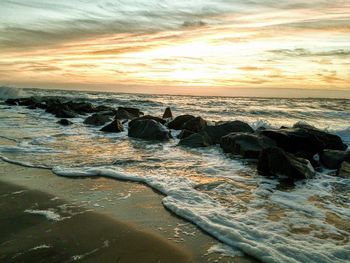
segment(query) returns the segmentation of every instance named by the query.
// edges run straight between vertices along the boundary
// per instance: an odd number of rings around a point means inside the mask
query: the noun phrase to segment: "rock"
[[[172,111],[171,111],[170,107],[167,107],[165,110],[162,118],[165,119],[173,119]]]
[[[64,104],[73,111],[80,114],[92,113],[95,112],[95,108],[91,103],[87,102],[78,102],[70,101]]]
[[[296,123],[293,125],[293,128],[310,129],[317,129],[317,128],[305,122],[302,122],[300,121]]]
[[[344,161],[343,161],[337,173],[337,175],[341,177],[350,178],[350,162]]]
[[[134,119],[129,122],[129,126],[132,125],[133,125],[133,123],[139,120],[149,120],[151,119],[160,123],[164,125],[166,122],[167,121],[161,118],[149,115],[144,115],[146,116],[139,117]]]
[[[70,110],[63,109],[59,109],[59,111],[58,109],[55,116],[58,118],[73,118],[77,117],[76,113]]]
[[[284,151],[283,149],[275,147],[267,148],[262,150],[258,160],[258,164],[257,168],[259,173],[263,175],[271,175],[280,176],[278,175],[286,176],[291,179],[300,179],[311,178],[315,175],[315,171],[308,160],[296,157]]]
[[[98,105],[98,106],[94,108],[95,112],[99,112],[99,113],[103,112],[107,113],[106,112],[110,113],[110,115],[115,115],[117,111],[115,108],[109,106],[103,105]]]
[[[19,105],[22,106],[29,106],[38,102],[41,102],[34,97],[29,97],[27,98],[23,98],[19,99]]]
[[[19,99],[15,98],[17,99],[10,98],[6,100],[5,99],[5,103],[8,105],[15,106],[19,105]]]
[[[221,140],[220,145],[224,152],[236,154],[243,156],[245,158],[252,158],[256,159],[259,157],[260,153],[263,149],[276,146],[275,142],[267,137],[255,134],[247,133],[232,133],[222,137]]]
[[[338,169],[343,161],[350,157],[350,152],[348,151],[343,151],[326,149],[320,154],[320,160],[322,164],[326,167],[330,169]]]
[[[66,119],[62,119],[58,121],[57,122],[57,123],[64,126],[68,126],[74,123],[72,123],[72,122]]]
[[[196,118],[192,118],[184,123],[182,126],[182,130],[183,129],[197,133],[203,130],[207,125],[207,123],[203,118],[199,117],[194,117]]]
[[[305,131],[304,132],[316,137],[319,140],[323,142],[324,146],[323,150],[324,149],[341,150],[345,150],[349,147],[347,145],[343,143],[342,139],[338,136],[334,134],[331,134],[327,132],[317,129],[305,128],[300,129]]]
[[[102,128],[99,130],[105,132],[109,132],[118,133],[124,131],[124,128],[122,124],[119,120],[115,120],[113,121]]]
[[[115,119],[117,119],[122,120],[127,119],[131,120],[139,117],[144,114],[138,109],[134,108],[123,107],[119,107],[116,113]]]
[[[208,126],[203,130],[210,136],[212,140],[215,144],[220,143],[221,138],[224,136],[234,132],[245,133],[253,133],[254,131],[248,124],[241,121],[232,121],[213,126]]]
[[[32,104],[26,107],[29,109],[36,109],[37,107],[37,105],[36,104]]]
[[[277,146],[291,153],[305,152],[312,156],[318,153],[320,154],[324,149],[345,150],[347,147],[342,141],[340,137],[336,135],[331,134],[319,130],[299,128],[291,128],[293,129],[273,130],[269,129],[261,132],[261,134],[268,137],[276,142]]]
[[[203,132],[199,133],[195,133],[188,136],[183,139],[180,140],[179,145],[182,146],[197,148],[200,147],[206,147],[212,145],[213,143],[211,139],[208,135],[207,133]]]
[[[76,112],[72,110],[69,106],[70,105],[65,104],[61,98],[48,98],[46,101],[46,112],[53,114],[57,117],[60,118],[73,118],[77,116]]]
[[[294,154],[292,154],[296,157],[305,159],[309,160],[311,164],[316,171],[321,172],[322,170],[321,164],[319,160],[318,159],[320,158],[315,159],[314,156],[316,155],[313,155],[307,152],[298,152]]]
[[[103,125],[108,122],[111,121],[110,117],[108,116],[97,113],[94,114],[88,117],[84,120],[84,124],[92,125],[97,126]]]
[[[183,125],[188,121],[195,118],[194,116],[190,115],[181,115],[175,118],[175,119],[168,123],[168,128],[177,130],[181,130],[183,129]]]
[[[171,138],[170,131],[164,126],[158,122],[152,119],[143,119],[145,120],[140,120],[136,121],[130,125],[129,124],[128,136],[131,137],[144,139],[149,140],[167,140]]]
[[[178,136],[176,137],[179,139],[183,139],[195,133],[195,132],[187,130],[182,130]]]

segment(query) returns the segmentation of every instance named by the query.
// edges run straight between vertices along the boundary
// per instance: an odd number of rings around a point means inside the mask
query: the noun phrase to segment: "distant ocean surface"
[[[300,181],[293,186],[282,185],[278,180],[257,175],[255,164],[226,154],[217,146],[199,149],[190,149],[177,146],[178,139],[157,143],[128,138],[127,131],[117,134],[108,134],[99,132],[99,127],[90,127],[83,124],[84,117],[72,119],[74,125],[65,127],[56,124],[57,118],[40,109],[30,110],[25,107],[10,107],[1,103],[0,108],[0,137],[9,143],[0,146],[0,155],[5,160],[28,166],[51,168],[57,175],[72,176],[103,176],[120,179],[142,182],[165,194],[163,205],[176,214],[192,222],[216,238],[233,247],[264,262],[350,262],[350,179],[341,178],[330,175],[332,171],[325,170],[313,179]],[[83,98],[95,104],[102,104],[115,107],[122,106],[137,107],[146,114],[161,116],[165,108],[170,106],[175,117],[185,113],[200,116],[209,121],[241,120],[249,123],[253,128],[291,126],[298,122],[304,122],[337,134],[342,137],[344,142],[350,145],[350,99],[316,99],[213,97],[127,94],[46,90],[25,90],[23,95],[60,96],[75,98]]]

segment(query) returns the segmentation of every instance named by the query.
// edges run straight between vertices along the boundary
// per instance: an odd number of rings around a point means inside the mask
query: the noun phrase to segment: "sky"
[[[288,93],[290,89],[320,90],[326,92],[350,92],[350,0],[314,0],[310,1],[290,0],[161,0],[0,0],[0,84],[27,87],[86,89],[166,93],[226,95],[241,89],[249,89],[264,92]]]

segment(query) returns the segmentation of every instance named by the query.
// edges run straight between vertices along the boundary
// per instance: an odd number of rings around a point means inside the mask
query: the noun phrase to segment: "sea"
[[[189,221],[228,246],[264,262],[316,262],[321,263],[350,262],[350,178],[334,177],[335,171],[324,169],[311,179],[298,181],[292,185],[283,183],[278,179],[259,175],[256,170],[256,163],[223,152],[219,145],[205,148],[189,148],[178,146],[177,131],[172,131],[174,139],[167,142],[152,142],[129,138],[127,134],[127,122],[123,133],[112,134],[100,132],[100,127],[93,127],[83,124],[84,116],[72,119],[73,125],[65,127],[56,124],[57,118],[41,109],[32,110],[19,106],[9,106],[0,102],[0,137],[6,143],[0,144],[0,155],[2,160],[29,167],[51,169],[56,176],[75,177],[82,181],[86,177],[107,177],[113,180],[126,180],[145,184],[164,195],[162,203],[168,210]],[[166,107],[170,107],[174,116],[189,114],[201,117],[211,122],[238,120],[248,122],[255,130],[260,127],[271,128],[278,128],[282,126],[291,126],[299,122],[306,123],[340,136],[346,144],[350,145],[350,99],[219,97],[132,94],[78,91],[29,89],[21,90],[17,89],[3,88],[0,93],[1,101],[10,96],[63,96],[73,99],[83,99],[97,105],[137,107],[146,114],[161,116]]]

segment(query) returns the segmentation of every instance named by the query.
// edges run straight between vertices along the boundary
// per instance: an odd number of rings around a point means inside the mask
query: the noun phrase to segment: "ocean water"
[[[73,126],[63,127],[56,123],[56,118],[42,110],[30,110],[25,107],[10,107],[0,103],[0,137],[9,143],[0,144],[0,155],[3,160],[23,165],[52,169],[56,175],[70,177],[85,177],[101,176],[144,183],[165,194],[162,204],[176,214],[190,221],[224,243],[239,255],[244,252],[264,262],[350,262],[350,179],[339,178],[332,175],[333,171],[325,170],[312,179],[300,181],[292,185],[284,185],[278,180],[257,175],[255,164],[228,154],[224,154],[219,145],[195,150],[178,146],[178,138],[165,142],[147,142],[127,137],[127,131],[117,134],[108,134],[99,132],[99,127],[91,127],[83,124],[84,117],[73,119]],[[36,90],[25,90],[26,95],[48,95],[67,96],[73,98],[83,98],[96,104],[137,107],[147,114],[161,116],[165,108],[170,106],[175,116],[186,113],[201,116],[209,121],[242,120],[248,122],[253,128],[291,126],[297,122],[306,122],[317,127],[338,134],[350,146],[350,100],[343,99],[237,98],[125,94]],[[17,91],[7,91],[0,93],[15,96]]]

